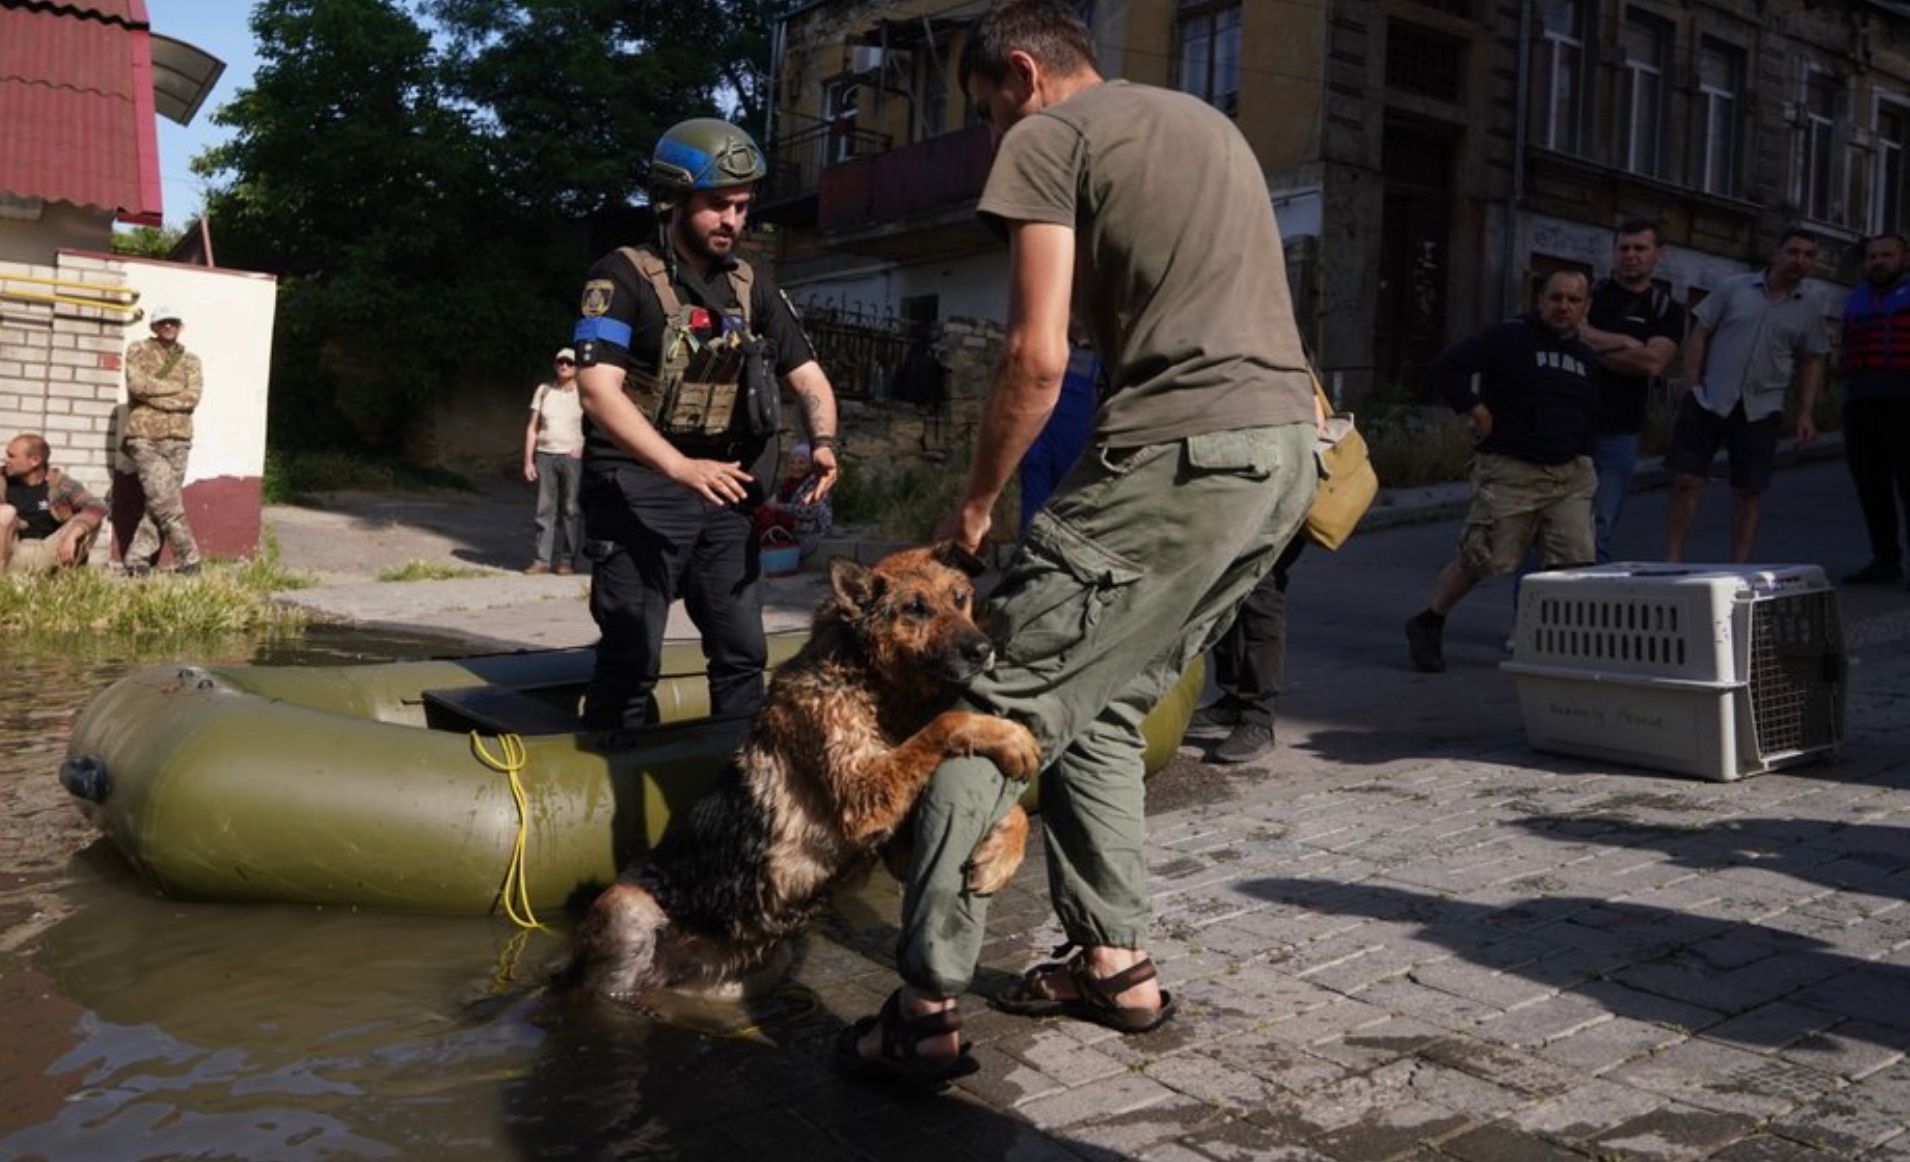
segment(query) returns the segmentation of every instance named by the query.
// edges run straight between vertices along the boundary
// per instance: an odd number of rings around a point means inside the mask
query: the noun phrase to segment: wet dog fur
[[[834,888],[868,870],[905,821],[924,785],[945,758],[970,755],[990,758],[1007,778],[1027,781],[1040,767],[1039,747],[1025,728],[1006,719],[949,708],[963,684],[992,665],[993,645],[974,622],[972,577],[981,564],[961,550],[943,545],[900,551],[868,568],[841,558],[830,563],[830,594],[817,608],[809,641],[771,680],[764,709],[715,785],[684,818],[674,821],[656,850],[599,896],[580,925],[555,983],[631,1001],[656,988],[739,996],[772,987],[788,964],[788,941],[816,914]],[[1007,885],[1021,861],[1029,821],[1018,807],[980,843],[969,861],[970,889],[986,894]]]

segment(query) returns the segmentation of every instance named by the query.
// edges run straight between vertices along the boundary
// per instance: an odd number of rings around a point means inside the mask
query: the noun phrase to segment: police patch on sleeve
[[[603,316],[608,312],[616,285],[612,280],[599,279],[587,281],[583,289],[580,312],[585,318],[594,318]]]

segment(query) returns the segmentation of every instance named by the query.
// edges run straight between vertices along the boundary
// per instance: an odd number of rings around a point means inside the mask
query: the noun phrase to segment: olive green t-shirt
[[[1227,117],[1191,95],[1120,81],[1105,81],[1014,125],[1004,134],[978,207],[985,221],[1060,224],[1077,232],[1072,308],[1111,372],[1108,390],[1095,420],[1094,441],[1117,446],[1148,445],[1207,432],[1312,421],[1312,390],[1292,310],[1279,235],[1262,171],[1246,141]]]

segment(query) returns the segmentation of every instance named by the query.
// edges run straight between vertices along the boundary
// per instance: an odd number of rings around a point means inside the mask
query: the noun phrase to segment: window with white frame
[[[1819,222],[1840,223],[1844,216],[1843,200],[1840,196],[1840,145],[1843,135],[1837,131],[1844,94],[1844,83],[1827,70],[1806,62],[1795,121],[1798,131],[1797,201],[1805,216]]]
[[[1230,115],[1237,111],[1241,46],[1242,0],[1180,0],[1178,83],[1181,90],[1198,96]]]
[[[1541,42],[1536,63],[1537,97],[1534,110],[1538,119],[1536,139],[1544,147],[1572,153],[1582,152],[1582,100],[1585,87],[1585,48],[1586,0],[1541,0]]]
[[[824,92],[823,114],[830,127],[825,150],[825,165],[846,160],[857,153],[857,124],[861,91],[859,84],[853,81],[829,83]]]
[[[1869,232],[1876,233],[1901,231],[1910,224],[1910,214],[1906,214],[1906,148],[1910,146],[1910,98],[1879,94],[1874,117],[1875,148],[1870,206]]]
[[[1673,33],[1670,23],[1648,12],[1635,9],[1627,10],[1620,32],[1624,83],[1623,106],[1626,118],[1623,145],[1626,169],[1633,173],[1660,178],[1667,177],[1666,118],[1668,93],[1667,72]]]
[[[1697,58],[1697,91],[1693,107],[1696,176],[1699,187],[1707,193],[1723,196],[1737,196],[1739,181],[1745,52],[1741,48],[1706,36],[1700,40]]]

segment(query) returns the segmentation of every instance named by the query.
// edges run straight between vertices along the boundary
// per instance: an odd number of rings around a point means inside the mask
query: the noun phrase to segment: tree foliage
[[[181,239],[184,232],[178,229],[146,226],[138,226],[115,232],[112,239],[113,253],[158,259],[165,259]]]
[[[195,159],[194,169],[214,182],[206,204],[222,262],[278,274],[280,289],[273,372],[272,441],[283,446],[370,442],[396,451],[422,406],[494,384],[521,385],[566,337],[579,279],[595,248],[628,241],[632,206],[642,200],[643,162],[659,132],[680,118],[718,112],[745,118],[760,99],[770,0],[707,0],[699,6],[648,0],[426,0],[420,17],[395,0],[261,0],[250,17],[260,62],[252,83],[213,115],[233,136]]]

